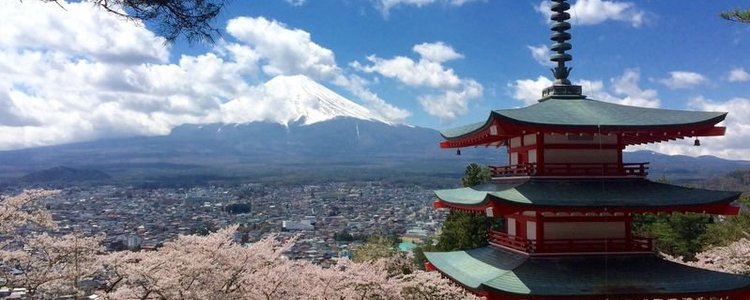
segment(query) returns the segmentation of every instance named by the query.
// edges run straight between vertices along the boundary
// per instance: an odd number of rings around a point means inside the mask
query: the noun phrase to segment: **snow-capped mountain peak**
[[[304,75],[287,76],[283,75],[279,75],[266,82],[263,86],[267,94],[272,95],[278,99],[282,99],[287,102],[288,108],[292,110],[289,115],[292,119],[282,120],[288,123],[303,120],[303,125],[308,125],[332,119],[338,117],[348,117],[371,121],[376,121],[388,124],[392,123],[376,113],[342,96]]]

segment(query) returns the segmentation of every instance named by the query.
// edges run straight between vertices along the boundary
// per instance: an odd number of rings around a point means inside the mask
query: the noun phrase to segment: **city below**
[[[350,250],[369,236],[380,235],[399,238],[408,246],[413,242],[419,242],[433,235],[445,217],[445,213],[431,207],[434,196],[430,190],[416,185],[398,184],[369,181],[360,182],[329,183],[316,185],[278,186],[250,183],[234,186],[210,186],[186,188],[163,188],[149,189],[115,186],[71,187],[62,189],[59,194],[44,201],[59,226],[54,233],[60,235],[76,232],[89,236],[105,234],[105,247],[110,251],[131,250],[153,250],[181,234],[204,234],[234,224],[241,225],[235,237],[237,242],[253,242],[269,234],[277,233],[282,237],[298,236],[297,241],[289,256],[296,259],[306,259],[325,266],[333,262],[333,258],[352,255]]]

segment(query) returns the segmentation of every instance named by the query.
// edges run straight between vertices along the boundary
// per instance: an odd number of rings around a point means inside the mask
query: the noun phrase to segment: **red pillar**
[[[427,260],[424,264],[425,270],[429,272],[436,271],[436,268],[428,261]]]
[[[536,175],[544,175],[544,153],[545,149],[544,145],[545,141],[544,136],[544,132],[540,132],[537,136],[537,160]]]

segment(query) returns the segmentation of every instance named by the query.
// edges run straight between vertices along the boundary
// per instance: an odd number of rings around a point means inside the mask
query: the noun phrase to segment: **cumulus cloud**
[[[285,24],[262,17],[255,18],[239,17],[229,21],[226,29],[228,33],[241,42],[251,46],[253,50],[267,60],[262,69],[266,74],[272,76],[284,74],[305,74],[313,78],[331,78],[340,72],[335,60],[334,52],[313,42],[309,33],[300,29],[291,29]]]
[[[649,107],[659,107],[660,103],[656,90],[650,89],[644,89],[639,87],[640,73],[637,69],[628,69],[620,76],[610,80],[611,86],[608,90],[603,82],[596,80],[582,80],[574,81],[574,84],[582,86],[584,94],[588,96],[588,98],[625,105]],[[508,85],[512,97],[523,102],[526,106],[536,103],[541,98],[542,90],[552,85],[553,81],[543,76],[540,76],[536,79],[524,79],[518,80]]]
[[[727,77],[727,80],[731,82],[743,82],[750,81],[750,73],[749,73],[743,68],[733,68],[729,73]]]
[[[288,3],[293,6],[301,6],[305,4],[306,2],[306,0],[284,0]]]
[[[646,13],[631,2],[627,2],[604,0],[579,0],[571,6],[569,13],[571,14],[571,22],[578,25],[593,25],[602,23],[608,21],[617,21],[629,23],[632,27],[640,27],[645,21]],[[552,4],[548,1],[543,1],[535,8],[549,20],[551,13],[550,8]]]
[[[441,63],[445,62],[440,60],[437,61],[433,60],[438,54],[425,51],[426,44],[419,44],[412,49],[420,55],[420,59],[416,61],[410,58],[403,56],[397,56],[390,59],[386,59],[371,55],[366,58],[372,64],[364,65],[356,61],[350,64],[353,68],[366,73],[377,73],[383,76],[397,79],[403,83],[410,86],[426,86],[434,88],[447,89],[457,88],[461,85],[462,81],[455,73],[453,69],[447,68]],[[437,58],[443,59],[446,57],[438,57]],[[438,45],[446,46],[440,44],[433,44]]]
[[[653,89],[644,89],[639,86],[640,78],[640,72],[636,69],[629,69],[624,72],[622,76],[614,78],[611,81],[615,93],[623,98],[610,99],[610,101],[625,105],[649,107],[660,107],[660,102],[657,91]]]
[[[410,5],[420,7],[432,4],[438,3],[442,3],[447,4],[451,6],[461,6],[467,3],[479,1],[482,0],[375,0],[376,8],[380,10],[384,17],[388,17],[390,10],[395,7],[403,5]]]
[[[416,45],[413,48],[414,52],[418,53],[423,59],[434,62],[441,63],[452,60],[463,58],[462,54],[458,53],[451,47],[447,45],[442,42],[438,42],[434,43],[424,43]]]
[[[540,76],[535,79],[521,79],[509,84],[508,86],[511,91],[511,96],[515,99],[522,101],[526,105],[536,104],[542,95],[542,91],[553,84],[553,81],[544,76]]]
[[[532,56],[536,62],[543,66],[556,66],[550,59],[550,48],[546,45],[540,45],[538,46],[527,46]]]
[[[419,97],[418,101],[423,108],[428,114],[439,117],[442,121],[450,121],[461,115],[465,114],[468,110],[468,101],[472,99],[478,98],[483,95],[483,89],[482,85],[473,80],[467,80],[464,87],[459,90],[448,90],[441,94],[424,95]]]
[[[358,98],[364,101],[367,107],[379,113],[379,114],[387,119],[397,123],[403,123],[412,114],[409,111],[395,106],[389,103],[367,88],[370,82],[363,78],[355,74],[351,74],[347,76],[340,76],[334,80],[334,84],[345,88]]]
[[[31,1],[21,3],[20,1],[1,1],[0,6],[0,33],[0,46],[4,49],[33,49],[52,48],[67,53],[88,56],[100,61],[117,62],[164,62],[168,60],[169,48],[164,46],[164,39],[157,36],[136,22],[126,22],[110,13],[105,13],[88,3],[62,3],[65,10],[56,5],[45,3],[41,1]],[[90,30],[80,30],[86,27]]]
[[[693,88],[705,83],[709,80],[701,74],[695,72],[681,71],[674,71],[670,73],[670,77],[658,80],[663,84],[672,89],[682,89]]]
[[[24,2],[9,1],[0,3],[0,17],[4,20],[0,25],[0,59],[0,150],[64,143],[108,137],[167,134],[176,126],[188,123],[245,122],[264,120],[283,120],[291,110],[284,107],[285,101],[263,90],[260,83],[270,76],[281,74],[290,75],[302,74],[337,84],[337,78],[348,76],[336,64],[333,52],[313,42],[309,33],[266,18],[238,18],[230,21],[226,32],[237,41],[219,41],[212,51],[197,55],[183,55],[173,62],[169,61],[170,49],[162,39],[140,24],[124,20],[84,2],[62,3],[67,10],[38,1]],[[410,113],[391,105],[367,89],[364,82],[345,85],[356,95],[360,95],[368,108],[391,117],[393,121],[403,121]]]
[[[431,88],[431,93],[420,96],[418,100],[424,110],[431,115],[439,117],[443,121],[450,121],[467,112],[468,108],[468,101],[481,97],[483,93],[483,86],[472,79],[458,77],[453,69],[447,67],[442,63],[464,57],[451,47],[441,42],[417,44],[411,49],[421,57],[417,60],[403,56],[398,56],[388,59],[382,58],[372,55],[367,57],[368,65],[355,61],[349,65],[356,70],[366,73],[374,73],[385,77],[394,79],[410,87],[417,88]]]

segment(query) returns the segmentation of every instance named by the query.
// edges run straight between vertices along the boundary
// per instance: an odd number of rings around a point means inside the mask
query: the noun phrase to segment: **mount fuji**
[[[284,118],[274,120],[283,124],[298,122],[307,125],[327,121],[339,117],[344,117],[377,122],[393,125],[394,124],[378,114],[336,93],[306,76],[302,75],[289,76],[279,75],[270,80],[263,85],[265,92],[274,98],[282,100],[281,107],[287,111]]]
[[[173,128],[168,136],[145,136],[98,140],[78,143],[0,152],[0,178],[17,178],[29,173],[60,166],[105,172],[111,176],[113,181],[125,178],[137,180],[179,176],[264,177],[300,173],[319,175],[327,172],[333,176],[343,173],[359,175],[377,170],[377,177],[390,176],[385,174],[412,172],[422,174],[440,172],[447,172],[454,176],[461,173],[468,162],[503,163],[506,158],[503,149],[481,149],[459,156],[453,151],[439,149],[440,135],[436,130],[396,123],[338,94],[307,77],[299,76],[277,76],[262,85],[263,94],[273,100],[274,114],[261,120],[240,123],[186,124]],[[254,114],[252,106],[246,106],[241,113]]]

